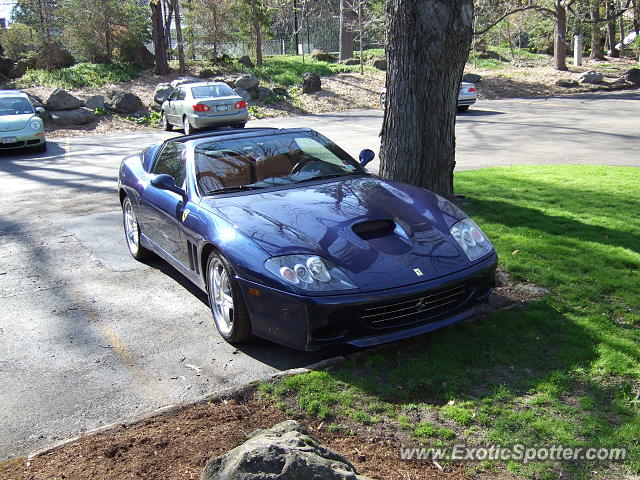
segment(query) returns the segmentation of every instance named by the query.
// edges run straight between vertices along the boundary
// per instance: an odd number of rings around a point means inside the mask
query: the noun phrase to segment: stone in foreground
[[[128,113],[134,113],[144,109],[144,105],[139,97],[132,93],[121,90],[112,90],[105,96],[104,101],[105,107],[117,113],[127,114]]]
[[[580,78],[580,82],[584,84],[598,84],[602,83],[603,79],[604,78],[602,74],[595,71],[589,71],[584,73],[583,73]]]
[[[302,93],[315,93],[321,90],[321,80],[320,76],[315,73],[311,72],[306,72],[303,74],[303,78]]]
[[[276,425],[270,429],[254,431],[245,443],[219,457],[209,460],[200,478],[202,480],[337,480],[368,480],[357,474],[355,468],[341,455],[321,445],[296,421],[290,420]]]
[[[79,108],[83,106],[83,102],[69,93],[65,90],[57,87],[51,94],[47,100],[46,105],[47,110],[54,110],[58,111],[63,110],[70,110]]]
[[[55,124],[60,125],[68,126],[89,124],[97,118],[93,111],[87,108],[76,108],[78,109],[55,111],[50,112],[51,119]]]

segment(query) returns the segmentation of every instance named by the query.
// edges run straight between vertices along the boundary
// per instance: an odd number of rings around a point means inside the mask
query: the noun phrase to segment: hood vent
[[[393,220],[383,219],[381,220],[367,221],[353,225],[352,228],[353,232],[357,234],[361,238],[365,240],[385,236],[391,234],[395,229],[396,225]]]

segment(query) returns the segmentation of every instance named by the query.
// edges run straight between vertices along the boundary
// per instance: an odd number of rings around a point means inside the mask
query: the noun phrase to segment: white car
[[[184,129],[185,134],[189,135],[196,129],[218,126],[230,126],[238,128],[243,128],[248,120],[248,114],[247,103],[232,89],[224,82],[200,82],[179,85],[164,102],[161,107],[162,125],[165,130],[169,131],[176,127]]]
[[[41,107],[35,108],[32,104],[27,94],[18,90],[0,90],[0,149],[9,149],[28,148],[42,152],[46,151],[46,144],[43,120],[36,115],[45,111]]]
[[[477,98],[477,92],[474,84],[469,82],[461,82],[460,87],[457,105],[458,111],[463,112],[468,110],[470,106],[476,102]],[[380,105],[383,110],[385,108],[386,96],[387,90],[385,86],[380,95]]]

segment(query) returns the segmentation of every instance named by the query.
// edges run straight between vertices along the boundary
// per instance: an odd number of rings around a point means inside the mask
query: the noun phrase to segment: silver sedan
[[[175,127],[182,128],[187,135],[198,129],[217,126],[232,126],[238,128],[243,128],[248,120],[248,114],[247,103],[232,89],[227,84],[220,82],[202,82],[185,84],[178,86],[161,106],[162,125],[165,130],[170,131]]]
[[[468,110],[470,106],[476,102],[477,98],[477,92],[474,84],[469,82],[461,82],[460,86],[458,99],[457,104],[457,108],[459,112],[463,112]],[[381,91],[380,98],[380,105],[382,109],[384,109],[386,100],[387,90],[385,86]]]

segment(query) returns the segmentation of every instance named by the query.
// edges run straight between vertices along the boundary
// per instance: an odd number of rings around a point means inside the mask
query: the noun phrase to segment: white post
[[[582,64],[582,48],[583,50],[582,36],[580,35],[575,35],[574,38],[574,65],[577,66],[581,66]]]

